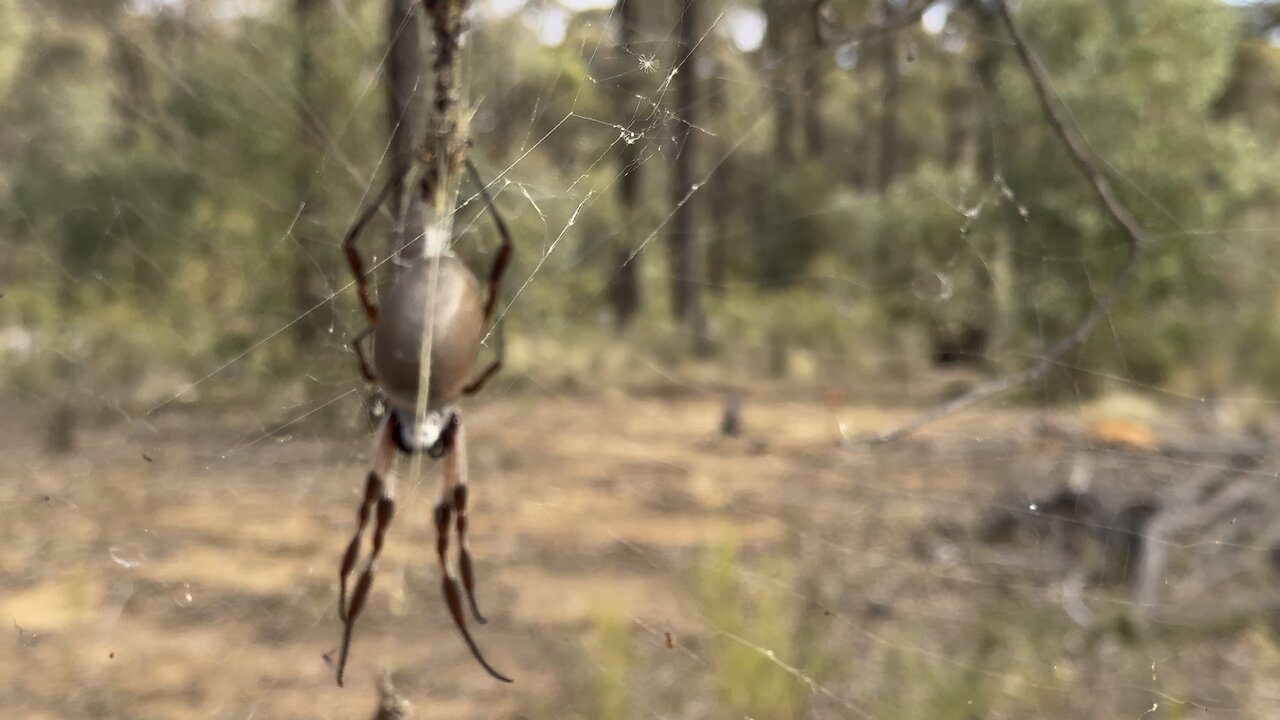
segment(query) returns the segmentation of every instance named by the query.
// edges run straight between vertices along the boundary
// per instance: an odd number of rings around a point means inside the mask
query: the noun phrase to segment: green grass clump
[[[591,716],[603,720],[616,720],[628,717],[628,678],[632,663],[632,649],[628,631],[628,624],[622,616],[602,609],[593,614],[588,642],[588,653],[593,660],[589,699],[592,711]]]
[[[699,610],[715,633],[708,645],[712,692],[729,716],[785,719],[803,717],[814,690],[833,665],[819,635],[804,617],[798,617],[792,606],[794,579],[790,563],[780,558],[767,558],[758,571],[745,571],[738,544],[729,538],[710,548],[695,577],[695,594]]]

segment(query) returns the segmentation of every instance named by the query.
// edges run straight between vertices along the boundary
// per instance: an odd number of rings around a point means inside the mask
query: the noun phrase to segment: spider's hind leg
[[[479,612],[474,595],[474,574],[467,541],[467,486],[464,432],[460,418],[454,413],[445,431],[444,473],[441,498],[435,509],[435,521],[437,533],[437,551],[442,577],[442,587],[451,616],[476,660],[494,678],[510,683],[511,679],[494,669],[485,659],[467,629],[458,582],[454,577],[448,562],[448,551],[450,527],[456,517],[456,529],[459,547],[459,563],[463,585],[476,620],[481,623],[487,622]]]
[[[344,625],[343,639],[336,672],[336,681],[339,686],[343,685],[345,667],[352,639],[354,625],[367,600],[384,543],[386,533],[394,514],[394,479],[390,473],[396,450],[393,423],[389,417],[383,421],[378,435],[373,466],[366,479],[365,492],[357,516],[357,528],[344,554],[340,569],[339,616]],[[357,563],[361,542],[371,514],[375,515],[370,555],[348,601],[347,580]]]
[[[468,537],[468,463],[465,442],[465,433],[460,420],[454,414],[454,419],[450,426],[454,428],[450,444],[450,456],[455,474],[452,499],[456,514],[456,529],[459,548],[459,568],[464,588],[474,617],[479,624],[486,624],[487,620],[479,610],[475,597],[475,585],[473,565],[470,553]],[[446,471],[450,471],[447,464]]]

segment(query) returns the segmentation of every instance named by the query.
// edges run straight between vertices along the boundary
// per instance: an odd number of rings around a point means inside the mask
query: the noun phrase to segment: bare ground
[[[517,679],[513,687],[496,683],[477,667],[453,629],[439,593],[430,523],[436,469],[400,467],[399,510],[372,596],[358,627],[345,690],[336,687],[327,657],[336,654],[341,628],[336,609],[338,559],[353,527],[370,442],[363,431],[325,439],[297,427],[267,435],[261,418],[208,420],[176,414],[84,433],[75,456],[46,458],[34,428],[14,427],[0,472],[0,619],[13,623],[9,639],[0,642],[0,716],[18,718],[369,718],[377,707],[377,676],[386,670],[421,718],[600,717],[602,685],[617,679],[634,717],[771,717],[721,687],[735,682],[725,643],[767,659],[777,682],[796,686],[802,699],[785,714],[818,717],[1133,717],[1158,706],[1224,717],[1279,717],[1264,709],[1280,692],[1262,671],[1280,665],[1274,639],[1253,623],[1181,639],[1129,642],[1064,619],[1061,578],[1031,561],[994,560],[975,539],[987,507],[1064,483],[1074,451],[1040,441],[1032,430],[1042,413],[983,409],[945,421],[919,440],[872,452],[841,449],[836,421],[855,434],[883,429],[908,415],[875,408],[835,408],[800,400],[747,401],[745,438],[718,437],[720,398],[676,399],[602,393],[587,397],[513,396],[467,408],[472,480],[472,548],[478,563],[480,601],[491,623],[472,630],[493,664]],[[771,594],[784,600],[773,623],[809,640],[778,645],[767,627],[730,627],[698,589],[709,557],[727,542],[738,543],[733,586],[753,608]],[[619,618],[626,630],[626,668],[614,666],[599,646],[601,618]],[[1101,616],[1127,607],[1122,593],[1090,588],[1085,601]],[[1114,451],[1101,457],[1123,467],[1128,455]],[[965,695],[985,709],[965,715]]]

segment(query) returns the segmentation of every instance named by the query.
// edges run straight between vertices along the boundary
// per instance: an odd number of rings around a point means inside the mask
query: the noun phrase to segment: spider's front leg
[[[343,248],[345,256],[356,283],[359,300],[371,326],[376,325],[378,317],[378,310],[369,297],[368,287],[364,267],[357,248],[357,242],[363,230],[386,201],[399,178],[392,174],[374,198],[360,213],[349,229],[343,241]]]
[[[378,307],[371,301],[365,269],[357,248],[357,242],[363,230],[386,201],[399,178],[393,174],[375,197],[359,214],[343,239],[343,250],[355,282],[360,303],[368,321],[368,326],[350,343],[359,360],[361,373],[365,380],[371,383],[376,382],[376,377],[365,356],[361,342],[376,329],[378,318]]]
[[[344,554],[340,569],[340,594],[338,612],[344,626],[343,640],[336,672],[336,683],[341,687],[352,638],[354,624],[367,600],[385,539],[386,532],[394,514],[394,479],[390,473],[396,450],[395,434],[398,430],[392,414],[388,414],[378,431],[373,466],[366,479],[365,491],[357,516],[357,528]],[[347,594],[347,580],[357,563],[362,539],[371,514],[376,515],[370,554],[348,603]]]
[[[443,446],[443,474],[441,498],[435,509],[435,522],[437,534],[437,551],[442,577],[442,588],[451,616],[475,658],[488,673],[497,679],[510,683],[511,679],[497,671],[486,661],[467,629],[458,583],[453,574],[448,561],[448,549],[451,526],[456,515],[456,528],[459,547],[459,563],[465,589],[473,612],[480,623],[486,622],[479,612],[474,597],[474,575],[467,540],[467,480],[464,431],[460,418],[454,412],[440,440]]]
[[[494,221],[502,240],[488,278],[487,298],[484,306],[483,321],[486,326],[492,320],[501,292],[501,283],[510,262],[514,247],[512,237],[483,180],[471,161],[467,158],[466,167]],[[497,329],[499,336],[495,349],[495,357],[484,371],[464,388],[463,394],[469,396],[479,392],[490,378],[502,368],[504,360],[504,345],[501,339],[501,318]]]
[[[354,351],[357,356],[359,362],[361,374],[367,382],[373,383],[377,382],[376,375],[370,365],[365,355],[363,347],[361,343],[374,332],[375,326],[369,325],[350,342],[350,346]]]

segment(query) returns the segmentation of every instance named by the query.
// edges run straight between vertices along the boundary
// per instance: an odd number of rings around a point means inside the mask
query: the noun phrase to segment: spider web
[[[771,146],[779,95],[801,104],[809,97],[776,69],[817,62],[806,47],[768,47],[766,13],[754,3],[702,2],[694,62],[679,48],[677,11],[649,10],[631,47],[620,48],[609,3],[475,3],[463,51],[474,154],[517,241],[498,314],[509,365],[464,411],[471,443],[472,537],[481,605],[492,622],[470,628],[491,662],[517,679],[514,688],[491,683],[470,659],[441,605],[430,518],[439,468],[401,462],[397,518],[353,647],[347,690],[334,689],[329,659],[339,642],[335,574],[370,458],[366,395],[346,345],[363,327],[339,245],[342,232],[377,189],[391,150],[378,116],[386,63],[383,9],[331,2],[329,36],[353,54],[336,100],[309,107],[288,74],[261,71],[254,43],[230,40],[235,23],[288,26],[289,2],[212,2],[199,30],[239,94],[187,88],[199,111],[295,144],[283,116],[307,106],[319,131],[316,169],[300,194],[256,195],[232,165],[210,164],[194,171],[218,216],[196,225],[135,199],[101,222],[94,258],[150,226],[183,230],[172,242],[205,250],[233,298],[202,297],[224,316],[166,305],[54,323],[22,311],[1,315],[12,456],[0,494],[0,558],[14,630],[3,714],[67,717],[367,717],[380,674],[425,717],[863,717],[868,718],[1269,716],[1280,703],[1276,602],[1280,468],[1267,443],[1277,401],[1229,358],[1235,341],[1222,309],[1169,294],[1171,305],[1191,315],[1190,360],[1156,381],[1140,307],[1122,302],[1044,382],[946,418],[898,442],[869,450],[857,444],[988,378],[1029,366],[1104,294],[1121,249],[1108,243],[1050,243],[1064,212],[1090,216],[1079,226],[1106,225],[1078,179],[1044,184],[1016,158],[995,151],[976,173],[947,172],[908,154],[887,190],[871,188],[874,146],[852,152],[853,118],[879,108],[874,40],[828,42],[827,153],[777,164]],[[1251,274],[1261,295],[1274,295],[1273,273],[1255,269],[1275,220],[1255,203],[1202,224],[1127,161],[1112,157],[1113,135],[1072,106],[1082,82],[1062,48],[1043,48],[1055,96],[1126,199],[1139,203],[1160,248],[1210,242],[1211,272]],[[690,359],[687,327],[669,318],[667,243],[678,209],[696,207],[703,248],[736,247],[723,281],[702,286],[714,359]],[[1005,38],[933,10],[895,42],[906,109],[922,112],[941,92],[938,67]],[[38,425],[61,412],[60,387],[27,380],[49,355],[89,362],[123,342],[157,355],[120,391],[105,372],[63,376],[82,396],[75,453],[48,455]],[[15,192],[15,256],[46,291],[73,267],[47,243],[50,231]],[[497,245],[476,188],[462,184],[452,246],[482,278]],[[1028,153],[1057,141],[1021,108],[1010,61],[990,131],[1019,127]],[[618,251],[638,268],[644,307],[624,333],[614,331],[608,307]],[[124,254],[161,275],[154,298],[205,278],[177,274],[167,249],[137,243]],[[270,237],[220,250],[206,238],[251,212],[279,218]],[[643,206],[621,226],[619,147],[635,146]],[[145,284],[145,271],[90,260],[90,278],[108,298]],[[287,282],[299,257],[321,285],[309,304],[253,288]],[[686,130],[697,136],[696,182],[673,194],[669,178]],[[965,331],[1007,309],[1011,302],[1020,336],[964,341]],[[709,88],[696,108],[677,107],[673,88],[687,74]],[[187,69],[143,51],[140,62],[154,75],[180,84]],[[1026,297],[994,299],[990,290],[1015,266]],[[379,226],[361,247],[375,273],[387,260]],[[131,18],[156,18],[184,3],[130,3]],[[288,351],[301,328],[320,322],[311,352]],[[828,33],[866,18],[831,5]],[[980,89],[962,82],[961,103],[979,118]],[[317,207],[333,225],[317,242],[307,220]],[[203,158],[172,154],[160,169],[187,170]],[[717,432],[725,416],[740,412],[741,433]],[[509,41],[508,68],[483,56]],[[111,334],[150,319],[161,331]],[[1137,274],[1162,272],[1162,249]],[[774,259],[776,274],[752,265],[754,256]]]

